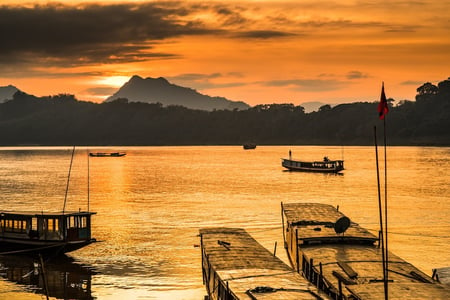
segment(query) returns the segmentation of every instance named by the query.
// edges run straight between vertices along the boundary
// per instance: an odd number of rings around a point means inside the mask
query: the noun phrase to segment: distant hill
[[[315,111],[318,111],[321,106],[326,105],[326,103],[318,102],[303,102],[305,103],[301,103],[300,105],[305,108],[305,112],[308,113]]]
[[[13,99],[13,95],[18,91],[19,91],[17,88],[11,85],[7,85],[9,86],[0,87],[0,103],[2,103],[8,100],[9,100]]]
[[[248,109],[251,106],[241,101],[234,101],[221,97],[213,97],[201,94],[194,89],[178,86],[169,82],[164,77],[154,78],[149,77],[145,79],[139,76],[135,75],[115,93],[104,101],[110,102],[120,98],[127,98],[129,102],[160,103],[164,106],[173,105],[183,106],[192,109],[197,109],[209,111],[226,109],[231,110],[237,109],[242,110]]]

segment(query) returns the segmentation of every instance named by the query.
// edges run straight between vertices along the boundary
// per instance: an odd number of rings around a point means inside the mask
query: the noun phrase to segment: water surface
[[[100,242],[69,254],[70,265],[93,271],[79,280],[85,291],[73,299],[203,299],[205,292],[201,276],[201,261],[198,232],[199,228],[216,226],[243,227],[272,252],[277,241],[276,255],[287,262],[282,243],[280,202],[317,202],[335,205],[354,221],[376,234],[379,226],[375,151],[373,147],[279,146],[259,146],[254,150],[243,150],[241,146],[196,146],[192,147],[147,147],[77,148],[74,156],[65,210],[89,209],[98,213],[93,218],[93,234]],[[434,268],[450,266],[450,148],[422,147],[388,147],[388,161],[389,249],[430,275]],[[68,147],[0,148],[0,210],[63,210],[72,149]],[[290,149],[294,159],[314,160],[327,156],[331,159],[344,159],[346,170],[340,175],[289,172],[282,170],[280,157],[287,157]],[[12,295],[18,299],[41,299],[40,290],[27,282],[15,283],[4,279],[0,284],[0,298]],[[87,151],[127,151],[126,157],[87,157]],[[379,152],[380,160],[381,182],[384,183],[383,153],[380,147]]]

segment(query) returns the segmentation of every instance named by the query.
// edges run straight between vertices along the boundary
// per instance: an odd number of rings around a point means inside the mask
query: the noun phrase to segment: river
[[[285,251],[282,247],[281,202],[316,202],[332,204],[354,221],[376,234],[379,227],[376,161],[374,147],[298,146],[259,146],[253,150],[243,150],[241,146],[188,146],[184,147],[76,147],[69,179],[66,202],[66,210],[88,209],[97,213],[93,218],[92,233],[99,242],[69,254],[64,261],[48,261],[50,284],[50,299],[202,299],[206,293],[202,281],[198,229],[205,227],[223,226],[244,228],[259,242],[272,251],[277,241],[276,254],[287,263]],[[413,264],[426,273],[431,274],[433,268],[450,266],[450,147],[387,147],[387,177],[389,250]],[[65,197],[72,152],[72,147],[1,147],[0,152],[0,210],[62,210]],[[29,273],[33,270],[32,263],[3,257],[0,261],[0,299],[42,299],[43,288]],[[290,149],[294,159],[313,160],[327,156],[331,159],[345,159],[345,169],[341,175],[317,174],[284,171],[281,165],[281,158],[287,156]],[[88,157],[88,151],[126,151],[125,157]],[[384,196],[384,152],[381,146],[378,150],[380,161],[381,190]],[[12,269],[21,274],[8,279]]]

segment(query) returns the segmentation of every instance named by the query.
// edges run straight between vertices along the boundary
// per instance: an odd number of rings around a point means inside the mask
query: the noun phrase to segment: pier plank
[[[252,238],[243,228],[206,228],[200,230],[202,254],[202,266],[204,282],[209,296],[211,300],[222,299],[287,299],[330,299],[316,288],[287,265]]]

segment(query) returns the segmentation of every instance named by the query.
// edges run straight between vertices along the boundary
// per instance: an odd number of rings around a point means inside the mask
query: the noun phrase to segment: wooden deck
[[[345,216],[331,205],[312,203],[292,203],[290,204],[282,204],[283,228],[286,249],[293,268],[324,292],[336,299],[384,299],[384,288],[382,264],[382,251],[376,244],[377,238],[365,229],[350,221],[348,228],[344,233],[335,233],[335,222]],[[388,281],[388,294],[390,299],[450,299],[450,288],[439,283],[409,263],[389,251]]]
[[[244,229],[236,228],[208,228],[200,230],[202,257],[202,265],[203,279],[209,298],[213,300],[230,299],[283,299],[287,300],[294,299],[330,299],[318,290],[291,268],[253,239]]]

